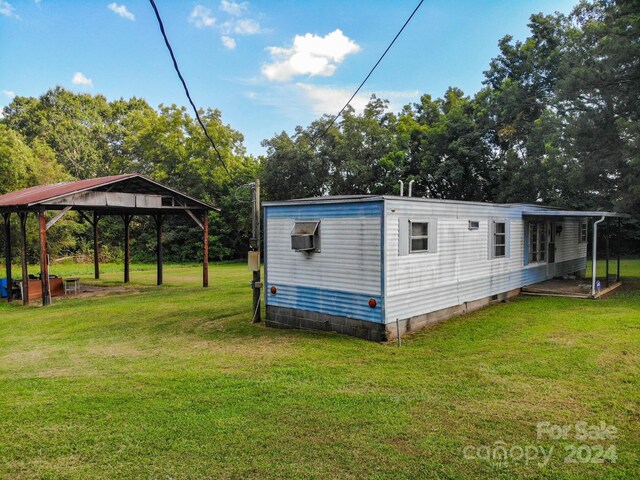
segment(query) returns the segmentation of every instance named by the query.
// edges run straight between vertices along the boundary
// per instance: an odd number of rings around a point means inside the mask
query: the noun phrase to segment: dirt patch
[[[134,293],[138,293],[140,289],[122,286],[112,286],[108,287],[102,286],[98,286],[80,285],[78,293],[71,293],[66,295],[65,298],[82,298],[103,297],[111,294]]]

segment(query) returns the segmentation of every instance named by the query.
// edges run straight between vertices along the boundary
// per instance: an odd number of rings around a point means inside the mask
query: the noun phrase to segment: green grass
[[[98,298],[66,298],[45,309],[0,303],[0,478],[409,478],[637,478],[640,464],[640,260],[623,263],[624,290],[610,299],[595,301],[561,298],[521,298],[443,323],[409,337],[400,348],[327,333],[271,329],[251,324],[249,273],[243,264],[212,265],[210,289],[199,288],[201,270],[196,266],[167,266],[164,287],[152,287],[156,278],[153,265],[133,268],[132,285],[126,292]],[[565,447],[576,440],[536,440],[536,424],[540,421],[563,424],[608,422],[620,430],[615,441],[591,441],[587,444],[616,445],[618,457],[616,464],[564,464]],[[464,446],[493,446],[498,440],[510,446],[540,445],[556,449],[546,468],[520,461],[505,465],[463,457]],[[91,276],[91,266],[65,265],[52,268],[54,274]],[[121,278],[120,266],[103,266],[103,284],[117,284]]]

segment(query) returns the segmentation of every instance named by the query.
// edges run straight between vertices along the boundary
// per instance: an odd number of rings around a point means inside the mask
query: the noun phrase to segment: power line
[[[329,124],[320,135],[319,134],[308,148],[313,149],[318,141],[325,135],[359,92],[381,62],[387,53],[394,44],[405,28],[414,16],[425,0],[421,0],[406,21],[382,54],[353,94],[347,102],[337,114],[332,119]]]
[[[186,95],[192,107],[198,122],[204,132],[205,136],[209,140],[215,151],[219,160],[230,179],[235,182],[234,176],[232,176],[219,151],[201,119],[197,108],[191,97],[187,84],[178,66],[177,61],[172,48],[165,31],[164,25],[157,7],[154,0],[150,0],[151,5],[155,13],[164,41],[172,59],[174,68],[183,86]]]

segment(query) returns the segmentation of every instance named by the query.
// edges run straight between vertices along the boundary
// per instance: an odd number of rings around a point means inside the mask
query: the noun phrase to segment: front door
[[[548,240],[547,247],[547,275],[551,277],[555,276],[555,254],[556,248],[555,243],[555,235],[556,235],[554,222],[548,222],[547,236]]]

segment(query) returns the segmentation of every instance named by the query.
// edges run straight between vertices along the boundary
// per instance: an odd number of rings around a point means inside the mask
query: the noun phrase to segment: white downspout
[[[408,197],[411,197],[412,195],[412,184],[413,184],[415,180],[411,179],[408,186]]]
[[[598,224],[605,220],[605,216],[602,216],[600,220],[595,221],[593,224],[593,229],[592,252],[592,296],[596,296],[596,263],[597,257],[596,259],[597,239],[597,232]]]
[[[404,193],[404,182],[401,180],[399,180],[400,188],[400,196],[402,197]]]

